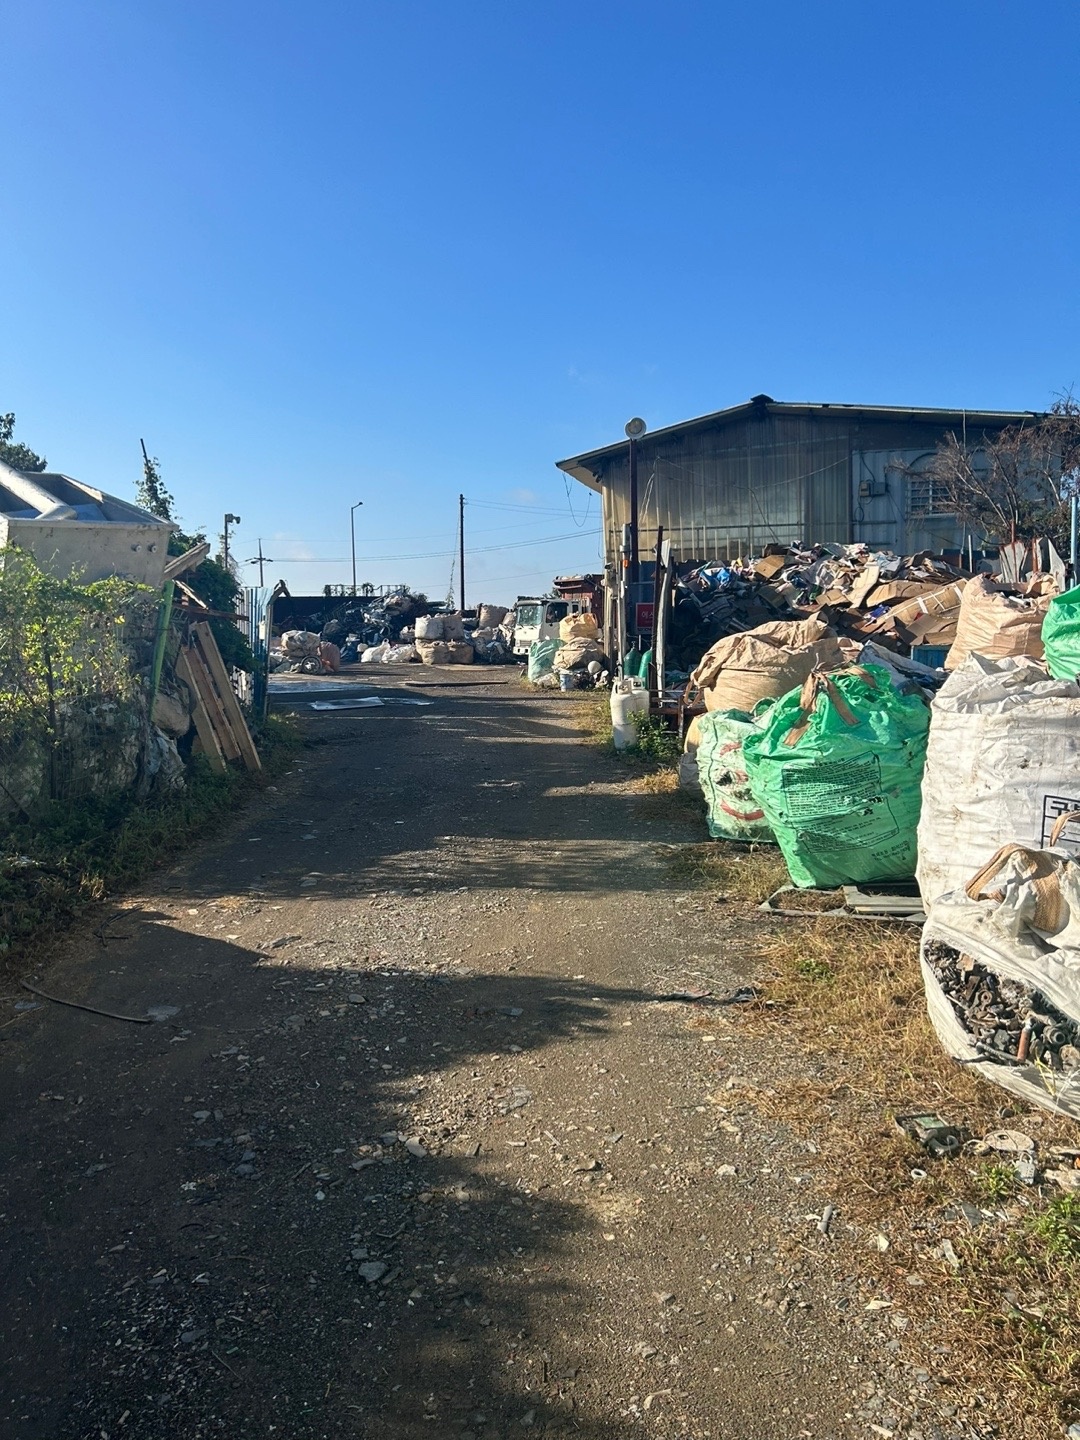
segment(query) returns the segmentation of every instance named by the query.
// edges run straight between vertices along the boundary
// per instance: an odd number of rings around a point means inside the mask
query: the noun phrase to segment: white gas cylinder
[[[638,713],[648,713],[650,705],[649,693],[643,680],[638,677],[623,677],[615,681],[612,687],[610,705],[614,744],[617,751],[632,748],[638,744],[638,732],[633,722],[633,714]]]

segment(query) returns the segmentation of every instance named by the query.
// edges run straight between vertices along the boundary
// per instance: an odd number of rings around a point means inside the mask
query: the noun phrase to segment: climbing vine
[[[145,711],[144,671],[149,662],[158,598],[145,587],[116,577],[84,584],[75,579],[59,579],[43,571],[28,553],[12,547],[0,551],[0,812],[28,814],[41,802],[100,792],[137,762]]]

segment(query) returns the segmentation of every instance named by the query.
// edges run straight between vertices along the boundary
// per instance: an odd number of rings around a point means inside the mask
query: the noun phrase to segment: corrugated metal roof
[[[863,420],[920,420],[944,425],[985,424],[1000,426],[1041,417],[1041,412],[975,410],[800,402],[779,402],[766,395],[758,395],[745,403],[647,432],[643,440],[647,442],[683,435],[696,430],[715,428],[751,414],[786,415],[807,417],[837,415]],[[557,462],[556,466],[593,490],[599,490],[594,463],[626,451],[627,440],[622,440]]]

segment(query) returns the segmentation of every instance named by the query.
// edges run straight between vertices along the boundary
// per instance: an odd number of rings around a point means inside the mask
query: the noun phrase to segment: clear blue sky
[[[224,509],[240,512],[239,553],[327,557],[327,564],[272,564],[296,592],[349,578],[348,506],[360,498],[360,556],[440,552],[436,558],[361,560],[360,577],[446,592],[459,490],[469,497],[471,599],[503,599],[547,585],[553,572],[597,566],[596,505],[553,468],[555,459],[616,439],[632,413],[655,427],[768,392],[779,399],[1037,409],[1079,379],[1076,151],[1080,8],[1064,0],[936,3],[570,3],[223,0],[9,0],[2,17],[1,410],[16,410],[19,436],[71,474],[129,496],[144,435],[188,524],[218,530]]]

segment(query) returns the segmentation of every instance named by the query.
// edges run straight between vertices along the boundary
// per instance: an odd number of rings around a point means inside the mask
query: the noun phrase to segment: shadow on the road
[[[655,824],[647,843],[630,838],[640,829],[641,796],[622,788],[633,775],[586,745],[569,725],[538,713],[513,695],[493,706],[489,698],[457,695],[419,718],[413,713],[370,712],[362,721],[324,714],[307,727],[312,750],[300,757],[298,793],[274,820],[252,814],[249,822],[261,848],[247,851],[243,890],[264,896],[293,898],[304,893],[341,898],[386,891],[524,888],[565,893],[652,887],[656,882],[656,839],[688,840],[685,826],[669,837]],[[221,893],[221,873],[216,857],[207,855],[189,866],[183,880],[204,893]]]
[[[88,1002],[133,1013],[164,1001],[179,1008],[165,1023],[141,1027],[49,1005],[25,1017],[0,1051],[7,1078],[2,1203],[9,1234],[0,1263],[0,1386],[12,1440],[65,1436],[160,1440],[204,1436],[507,1438],[547,1430],[606,1440],[626,1434],[605,1376],[582,1371],[575,1331],[605,1321],[579,1260],[609,1232],[627,1227],[603,1142],[603,1104],[569,1141],[541,1133],[531,1118],[532,1096],[544,1090],[545,1049],[552,1041],[605,1030],[612,1005],[653,997],[569,980],[305,967],[288,950],[267,955],[160,925],[134,911],[124,916],[91,984]],[[558,1185],[540,1185],[535,1155],[565,1146]],[[612,1347],[632,1358],[635,1332],[612,1316]],[[533,1334],[539,1306],[545,1310],[544,1339]]]

